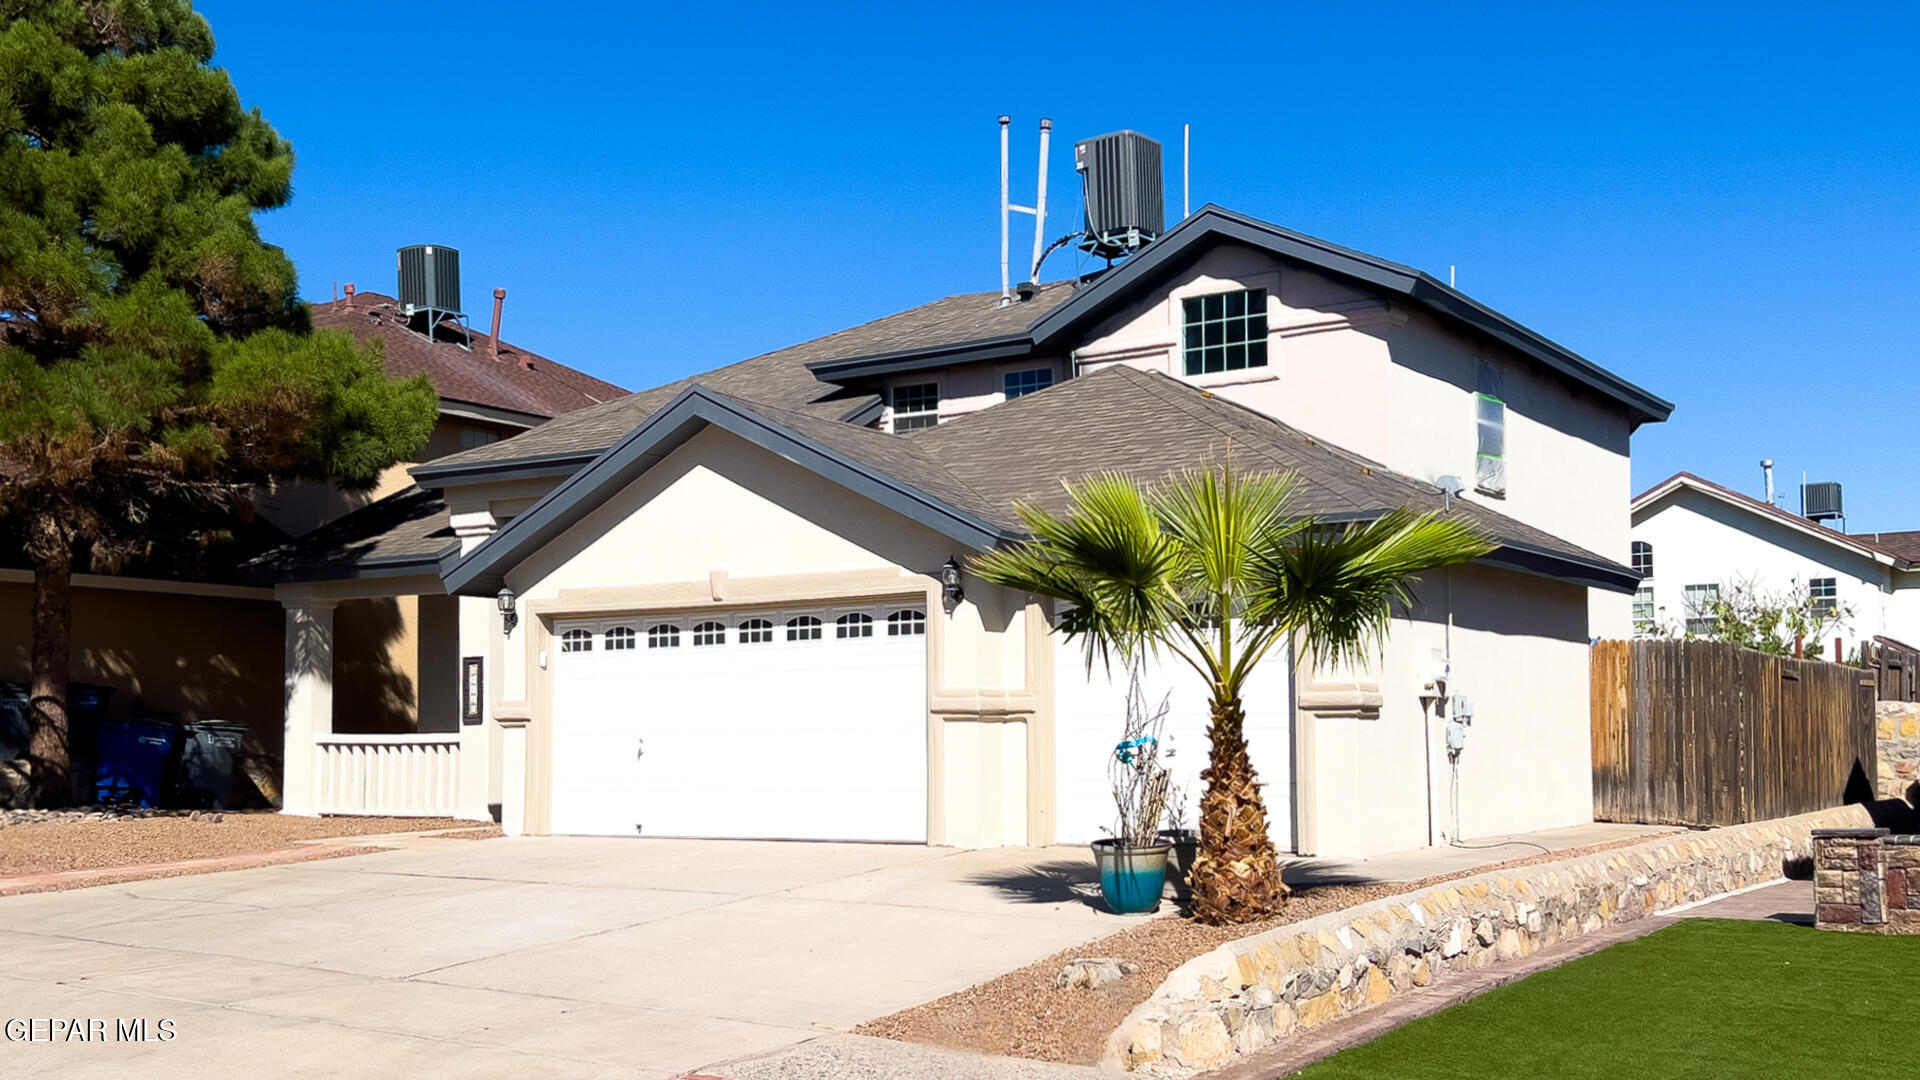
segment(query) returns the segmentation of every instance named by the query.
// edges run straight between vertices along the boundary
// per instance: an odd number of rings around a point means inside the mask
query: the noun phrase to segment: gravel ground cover
[[[86,869],[128,866],[281,850],[305,840],[473,827],[474,823],[447,819],[356,817],[304,818],[266,811],[213,813],[92,811],[8,812],[36,815],[16,824],[0,819],[0,877]]]
[[[1078,1064],[1097,1064],[1109,1033],[1179,965],[1232,940],[1380,898],[1417,890],[1444,880],[1578,856],[1657,838],[1642,836],[1611,843],[1521,858],[1422,881],[1364,885],[1331,885],[1295,890],[1283,914],[1270,920],[1228,927],[1206,927],[1182,915],[1166,915],[1039,961],[949,996],[862,1024],[854,1030],[860,1034],[1001,1055]],[[1057,988],[1054,981],[1064,964],[1081,957],[1107,957],[1140,965],[1124,980],[1099,989]]]

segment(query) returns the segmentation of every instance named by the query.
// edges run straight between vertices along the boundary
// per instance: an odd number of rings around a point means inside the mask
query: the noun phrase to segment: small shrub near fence
[[[1592,744],[1596,820],[1701,826],[1720,826],[1801,814],[1872,798],[1876,771],[1875,677],[1853,666],[1775,656],[1716,641],[1598,641],[1592,648]]]

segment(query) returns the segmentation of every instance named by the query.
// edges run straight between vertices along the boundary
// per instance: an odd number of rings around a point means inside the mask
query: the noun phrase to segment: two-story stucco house
[[[980,846],[1093,840],[1111,820],[1105,765],[1121,727],[1123,674],[1089,667],[1055,630],[1055,604],[955,573],[971,553],[1021,538],[1015,500],[1062,506],[1064,481],[1116,468],[1149,478],[1231,454],[1246,467],[1294,472],[1302,509],[1350,521],[1405,505],[1466,516],[1499,545],[1482,561],[1428,578],[1377,661],[1360,670],[1320,670],[1296,657],[1275,659],[1248,694],[1250,737],[1282,849],[1359,855],[1448,840],[1490,835],[1590,820],[1587,645],[1598,594],[1617,606],[1621,634],[1636,577],[1626,565],[1629,437],[1639,424],[1664,419],[1672,406],[1422,273],[1210,206],[1092,279],[946,299],[576,413],[412,470],[416,486],[334,523],[256,567],[275,577],[287,614],[286,810],[298,813],[384,809],[500,817],[511,832],[860,839]],[[418,596],[423,641],[457,678],[458,732],[354,739],[333,733],[332,611],[354,597]],[[1174,761],[1192,793],[1205,756],[1204,699],[1196,677],[1172,667],[1148,671],[1149,692],[1171,694]],[[1440,699],[1474,704],[1453,806]]]
[[[1861,637],[1888,637],[1904,642],[1920,641],[1920,532],[1850,534],[1684,471],[1654,485],[1632,501],[1631,560],[1642,579],[1632,602],[1636,632],[1709,632],[1711,598],[1738,587],[1781,599],[1805,597],[1813,604],[1830,606],[1837,619],[1831,635],[1845,639],[1850,650]],[[1831,641],[1815,643],[1831,658]]]

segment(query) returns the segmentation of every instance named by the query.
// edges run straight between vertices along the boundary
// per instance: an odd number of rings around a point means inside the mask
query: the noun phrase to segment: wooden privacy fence
[[[1597,820],[1702,826],[1721,826],[1798,814],[1872,798],[1876,772],[1875,685],[1869,673],[1855,667],[1775,656],[1719,642],[1599,641],[1591,649],[1593,777]]]
[[[1861,665],[1871,673],[1877,684],[1877,693],[1880,700],[1906,702],[1920,701],[1920,654],[1887,638],[1879,637],[1871,640],[1863,641],[1860,646]]]

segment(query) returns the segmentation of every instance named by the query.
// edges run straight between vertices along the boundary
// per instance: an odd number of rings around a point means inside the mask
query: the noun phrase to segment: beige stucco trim
[[[930,590],[927,577],[886,569],[867,569],[762,577],[724,578],[724,600],[715,600],[712,576],[707,580],[600,588],[560,589],[556,598],[530,601],[528,607],[533,614],[572,617],[699,610],[723,603],[729,608],[861,600],[888,597],[929,597],[929,614],[938,609],[937,594]]]
[[[325,599],[334,601],[428,595],[445,595],[444,585],[436,573],[387,577],[347,579],[284,584],[274,587],[271,594],[284,602],[306,602],[304,598]]]
[[[1032,846],[1052,845],[1056,840],[1055,685],[1054,680],[1055,650],[1047,602],[1035,600],[1025,606],[1025,683],[1033,708],[1027,719],[1027,843]]]
[[[1301,660],[1303,654],[1295,638],[1289,643],[1289,656],[1295,663],[1289,682],[1294,696],[1293,722],[1293,742],[1291,760],[1293,786],[1294,850],[1298,855],[1318,854],[1317,789],[1316,763],[1318,758],[1315,742],[1318,715],[1302,705],[1303,685],[1311,675],[1311,666]]]
[[[929,697],[931,711],[942,716],[962,716],[983,721],[1023,721],[1036,710],[1036,698],[1030,689],[1009,689],[975,688],[963,690],[936,690]]]
[[[551,669],[552,645],[552,616],[535,613],[527,620],[526,645],[526,703],[530,716],[527,728],[524,832],[533,835],[547,835],[550,831],[552,779],[551,775],[553,718]],[[539,662],[543,653],[549,659],[547,664]]]
[[[1377,718],[1384,702],[1378,683],[1358,681],[1312,682],[1300,688],[1297,704],[1299,709],[1322,716],[1368,719]]]

